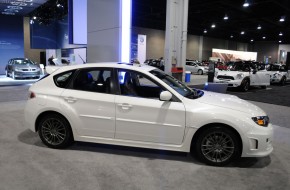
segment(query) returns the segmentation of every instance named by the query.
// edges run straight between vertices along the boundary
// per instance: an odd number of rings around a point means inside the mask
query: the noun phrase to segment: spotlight
[[[63,5],[62,5],[58,3],[57,6],[57,8],[63,8]]]
[[[281,39],[279,42],[280,43],[282,43]]]
[[[244,35],[246,33],[243,31],[241,31],[241,35]]]
[[[266,37],[264,36],[261,38],[266,39]]]
[[[257,29],[260,30],[261,30],[262,27],[260,26],[262,25],[258,25]]]
[[[213,24],[212,23],[211,28],[215,28],[216,26],[217,25]]]
[[[203,32],[206,33],[207,33],[207,30],[205,28]]]
[[[279,36],[283,36],[283,33],[281,32],[280,31]]]
[[[282,17],[278,20],[281,22],[284,22],[285,20],[285,16],[280,16]]]
[[[35,16],[33,16],[33,20],[36,20],[38,18]]]
[[[233,38],[235,36],[231,35],[230,38]]]
[[[245,1],[243,5],[243,7],[249,7],[250,3],[249,5],[249,2],[246,0]]]
[[[226,14],[223,19],[226,20],[228,20],[230,18],[226,15],[228,14]]]
[[[249,41],[253,42],[255,40],[252,39]]]

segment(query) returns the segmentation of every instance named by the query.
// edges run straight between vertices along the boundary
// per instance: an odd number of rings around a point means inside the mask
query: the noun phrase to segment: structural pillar
[[[165,67],[165,73],[171,73],[172,66],[185,67],[186,57],[187,34],[188,12],[188,0],[167,0],[166,18],[166,22],[165,45],[164,55]]]
[[[87,0],[87,23],[88,21],[87,30],[87,59],[88,63],[101,62],[130,62],[130,58],[131,30],[131,14],[132,0]]]

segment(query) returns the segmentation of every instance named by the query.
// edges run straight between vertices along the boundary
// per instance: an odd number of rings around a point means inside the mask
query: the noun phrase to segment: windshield
[[[171,76],[160,70],[156,69],[157,70],[153,70],[149,72],[154,75],[158,78],[164,82],[181,95],[188,98],[193,98],[191,99],[197,98],[201,96],[202,96],[203,92],[198,90],[192,89],[187,86],[178,80]]]
[[[242,71],[247,72],[251,71],[251,67],[250,64],[240,63],[242,62],[236,62],[238,63],[234,63],[231,68],[230,70],[233,71]]]
[[[26,59],[15,59],[14,62],[14,64],[20,65],[24,65],[31,64],[35,65],[35,63],[30,60]]]

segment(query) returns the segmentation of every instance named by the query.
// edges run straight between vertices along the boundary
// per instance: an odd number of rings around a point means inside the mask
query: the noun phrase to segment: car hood
[[[219,69],[218,74],[218,75],[231,76],[237,76],[239,74],[249,75],[249,72],[237,71],[220,71]]]
[[[202,103],[216,106],[226,108],[232,110],[241,111],[239,112],[247,113],[253,116],[263,116],[267,114],[261,109],[255,105],[247,101],[241,99],[236,96],[219,93],[210,92],[208,91],[204,91],[204,95],[197,100]]]

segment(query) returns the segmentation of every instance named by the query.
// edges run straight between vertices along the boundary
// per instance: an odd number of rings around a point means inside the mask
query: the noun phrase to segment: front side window
[[[111,79],[112,73],[111,69],[105,68],[96,68],[92,69],[84,69],[80,70],[75,79],[73,83],[73,89],[78,90],[94,92],[101,93],[111,93],[111,84],[112,80]]]
[[[121,95],[139,97],[146,98],[159,99],[160,94],[163,89],[163,88],[152,79],[149,77],[141,73],[133,71],[127,70],[118,70],[118,75],[120,90]]]
[[[193,99],[197,98],[203,95],[203,93],[204,92],[193,89],[190,88],[185,85],[184,84],[173,77],[169,75],[162,71],[158,70],[153,70],[149,72],[154,75],[158,78],[164,82],[181,95],[188,98]]]

